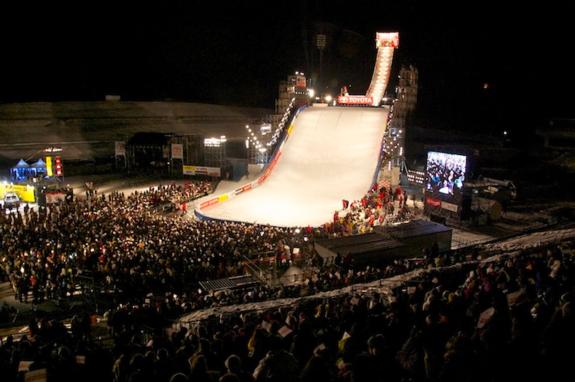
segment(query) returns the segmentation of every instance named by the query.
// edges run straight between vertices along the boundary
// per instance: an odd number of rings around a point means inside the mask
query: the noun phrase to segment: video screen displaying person
[[[427,168],[426,172],[427,182],[426,188],[433,193],[439,192],[441,194],[452,196],[460,196],[461,190],[463,186],[466,168],[466,156],[436,152],[428,152],[427,163]]]

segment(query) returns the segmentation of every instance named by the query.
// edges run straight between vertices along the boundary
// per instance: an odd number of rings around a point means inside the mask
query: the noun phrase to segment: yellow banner
[[[4,184],[0,184],[0,198],[4,199],[7,192],[12,192],[16,193],[21,201],[28,203],[36,203],[35,196],[34,187],[29,185],[20,185]]]
[[[53,168],[52,157],[50,156],[46,156],[46,167],[47,173],[46,175],[50,177],[54,175],[53,172]]]
[[[223,202],[229,199],[229,195],[227,194],[223,194],[218,197],[219,202]]]

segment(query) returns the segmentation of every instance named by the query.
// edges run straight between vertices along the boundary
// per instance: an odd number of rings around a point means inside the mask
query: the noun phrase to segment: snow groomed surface
[[[383,108],[310,107],[298,114],[289,129],[289,136],[280,149],[274,159],[258,180],[240,187],[236,191],[217,196],[201,204],[198,212],[208,218],[281,226],[318,226],[332,220],[334,211],[342,207],[342,199],[353,200],[360,199],[370,187],[378,163],[381,143],[385,130],[388,110]]]

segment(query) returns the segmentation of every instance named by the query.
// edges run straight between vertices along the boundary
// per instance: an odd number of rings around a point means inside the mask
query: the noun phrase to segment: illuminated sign
[[[222,136],[219,138],[208,138],[204,139],[204,146],[209,147],[219,147],[227,141],[226,136]]]
[[[454,154],[430,151],[427,156],[426,175],[427,184],[426,185],[426,190],[431,193],[442,198],[442,200],[455,201],[460,199],[466,172],[466,156]]]
[[[392,33],[376,33],[376,47],[378,48],[383,47],[387,47],[398,48],[399,46],[399,34],[396,32]]]
[[[373,97],[369,96],[357,95],[349,95],[345,96],[338,96],[337,101],[338,104],[359,105],[372,105],[373,101]]]
[[[44,152],[49,153],[62,152],[63,150],[62,148],[56,147],[48,147],[44,149]]]
[[[260,126],[260,131],[262,134],[266,134],[270,132],[271,132],[272,127],[270,123],[265,123]]]

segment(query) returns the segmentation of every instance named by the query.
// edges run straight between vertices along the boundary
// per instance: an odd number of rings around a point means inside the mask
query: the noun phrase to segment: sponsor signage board
[[[48,177],[54,176],[52,157],[53,156],[47,156],[45,157],[46,169],[46,173]]]
[[[191,165],[184,165],[183,168],[183,174],[186,175],[206,175],[210,176],[219,177],[221,176],[221,169],[218,167],[193,166]]]
[[[357,95],[349,95],[345,96],[338,96],[337,101],[338,104],[347,105],[372,105],[373,103],[373,97],[369,96]]]

